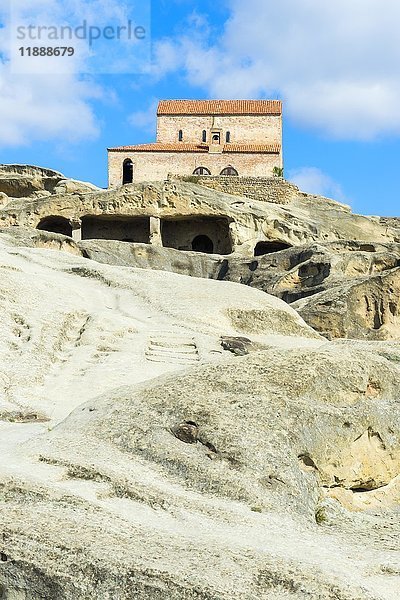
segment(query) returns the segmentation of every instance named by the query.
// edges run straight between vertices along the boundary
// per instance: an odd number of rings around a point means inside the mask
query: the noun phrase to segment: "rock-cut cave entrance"
[[[106,215],[99,215],[97,216],[86,216],[82,218],[82,239],[100,239],[113,240],[142,243],[149,243],[150,233],[150,221],[149,217],[137,217]]]
[[[212,241],[208,236],[204,235],[198,235],[193,239],[192,244],[192,250],[198,252],[209,253],[213,253],[214,249],[214,245]]]
[[[42,219],[37,226],[37,229],[54,233],[61,234],[67,236],[72,237],[72,227],[70,221],[64,217],[58,216],[49,216]]]
[[[162,243],[164,247],[173,248],[180,250],[201,252],[205,253],[228,254],[232,253],[232,244],[230,236],[229,223],[227,217],[213,217],[189,217],[177,219],[163,219],[161,225]]]
[[[291,245],[283,242],[275,241],[261,241],[256,244],[254,251],[254,256],[260,256],[271,253],[277,252],[292,247]]]

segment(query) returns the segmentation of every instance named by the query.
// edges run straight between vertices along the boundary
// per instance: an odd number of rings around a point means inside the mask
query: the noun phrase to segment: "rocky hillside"
[[[400,355],[398,309],[400,244],[394,227],[353,213],[341,205],[302,194],[287,206],[241,200],[188,183],[173,183],[173,190],[158,182],[109,192],[44,172],[43,178],[62,178],[41,198],[7,195],[0,216],[0,305],[0,449],[0,596],[8,600],[136,599],[245,600],[397,600],[400,583],[400,409]],[[163,200],[169,205],[159,211],[207,210],[235,219],[237,239],[232,253],[222,256],[112,240],[80,240],[31,227],[45,212],[78,219],[89,210],[145,210]],[[261,227],[265,241],[287,242],[287,249],[253,256]]]

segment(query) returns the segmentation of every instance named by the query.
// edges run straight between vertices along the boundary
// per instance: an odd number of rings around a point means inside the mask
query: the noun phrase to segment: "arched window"
[[[232,166],[228,166],[222,170],[220,175],[225,176],[238,176],[238,172]]]
[[[123,182],[122,180],[123,185],[132,183],[133,181],[133,165],[132,160],[128,159],[125,159],[123,163]]]
[[[211,175],[211,172],[205,167],[198,167],[194,170],[193,175]]]
[[[208,236],[204,235],[198,235],[193,239],[192,244],[192,250],[197,252],[212,253],[214,249],[214,245],[212,241]]]
[[[220,144],[220,133],[213,133],[212,138],[212,143],[215,144]]]
[[[226,143],[230,143],[231,139],[231,136],[230,131],[227,131],[226,134]]]
[[[207,139],[207,134],[206,130],[203,130],[202,135],[202,142],[205,143],[206,143]]]
[[[72,227],[69,220],[64,217],[58,216],[49,216],[42,219],[37,226],[37,229],[60,234],[70,237],[72,237]]]
[[[183,141],[183,130],[179,130],[178,139],[179,141]]]

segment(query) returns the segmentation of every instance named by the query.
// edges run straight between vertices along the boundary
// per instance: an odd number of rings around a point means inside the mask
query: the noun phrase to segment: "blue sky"
[[[104,188],[107,184],[106,147],[152,141],[155,136],[155,109],[158,98],[281,98],[284,103],[284,157],[286,177],[300,184],[305,191],[320,193],[350,204],[354,211],[368,214],[397,215],[397,164],[400,154],[400,87],[398,30],[400,25],[400,5],[394,0],[338,0],[334,3],[322,0],[282,0],[278,3],[267,0],[152,0],[151,59],[143,64],[143,73],[101,74],[82,74],[79,63],[69,73],[12,73],[8,63],[7,31],[10,26],[8,13],[0,8],[0,15],[5,26],[0,32],[0,51],[4,61],[0,65],[0,162],[36,164],[56,169],[73,178],[91,181]],[[58,11],[74,11],[79,14],[99,3],[103,8],[112,11],[115,0],[31,0],[29,5],[48,13],[50,5],[57,4]],[[117,43],[110,43],[110,56],[124,51]]]

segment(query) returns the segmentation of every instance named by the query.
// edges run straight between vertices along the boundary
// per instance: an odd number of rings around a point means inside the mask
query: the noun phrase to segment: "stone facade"
[[[118,187],[122,182],[124,160],[131,159],[133,164],[134,182],[155,181],[161,181],[167,179],[169,173],[183,176],[193,174],[198,167],[205,167],[210,171],[211,175],[218,176],[224,168],[231,166],[239,173],[251,173],[251,177],[271,177],[275,166],[280,167],[279,155],[267,154],[261,156],[255,153],[237,154],[230,154],[226,153],[215,155],[207,153],[202,154],[191,152],[184,153],[178,152],[154,152],[138,153],[127,151],[123,153],[115,152],[109,154],[109,181],[110,187]]]
[[[192,116],[160,115],[157,119],[157,141],[164,143],[178,143],[178,132],[182,129],[183,143],[202,143],[202,131],[206,131],[206,143],[210,143],[210,133],[212,129],[221,129],[224,134],[223,138],[226,142],[226,132],[230,133],[231,144],[265,144],[265,142],[281,145],[282,139],[281,115],[222,115],[218,116],[198,115]]]
[[[244,177],[271,177],[275,168],[282,169],[282,117],[281,103],[277,101],[162,101],[159,106],[157,116],[157,141],[154,143],[112,148],[108,149],[109,187],[117,187],[124,183],[165,180],[170,173],[181,176],[196,174],[196,169],[202,169],[204,174],[213,176],[226,175],[238,175]]]

